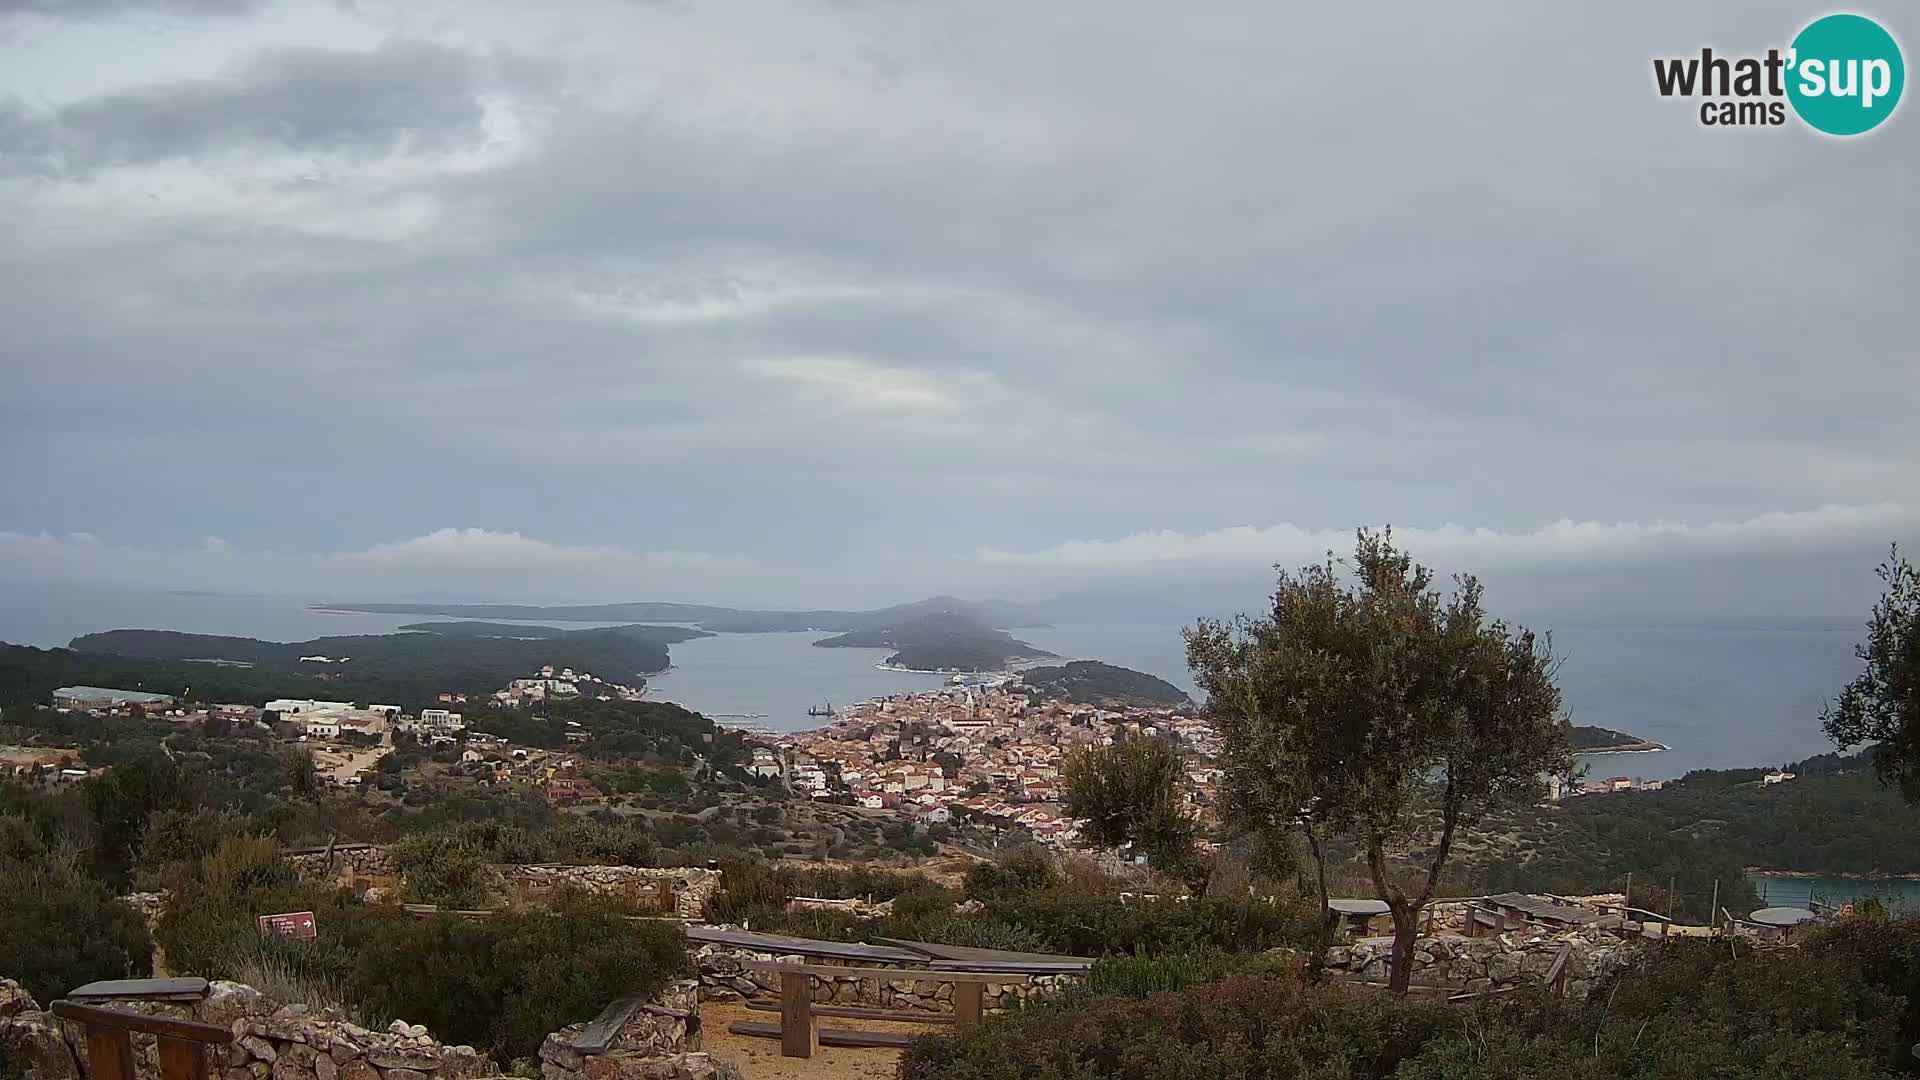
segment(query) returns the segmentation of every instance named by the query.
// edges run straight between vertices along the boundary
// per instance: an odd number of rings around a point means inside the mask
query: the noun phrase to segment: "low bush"
[[[117,902],[108,888],[79,874],[50,867],[0,860],[0,973],[17,980],[44,1005],[76,987],[95,980],[147,976],[151,971],[152,942],[139,915]]]
[[[368,1014],[423,1023],[441,1040],[484,1048],[503,1064],[534,1054],[546,1034],[566,1024],[591,1018],[612,999],[630,995],[648,997],[690,971],[682,932],[672,923],[631,921],[610,901],[563,895],[550,911],[520,913],[474,922],[444,915],[430,919],[403,919],[388,925],[362,949],[351,982],[354,996]]]
[[[433,904],[456,909],[471,909],[489,906],[490,887],[494,874],[482,849],[460,832],[434,832],[407,837],[387,847],[388,853],[404,879],[406,897],[415,902]]]
[[[1186,990],[1224,978],[1243,957],[1217,950],[1208,949],[1197,952],[1158,955],[1116,955],[1101,958],[1092,966],[1079,989],[1090,995],[1117,995],[1142,999],[1151,993]]]
[[[1226,956],[1107,960],[1097,966],[1084,993],[1009,1013],[972,1032],[921,1039],[900,1066],[902,1080],[1036,1080],[1109,1078],[1183,1080],[1207,1075],[1250,1079],[1339,1078],[1418,1080],[1689,1080],[1697,1076],[1762,1079],[1799,1075],[1856,1080],[1891,1077],[1907,1036],[1898,1029],[1905,1004],[1890,981],[1906,977],[1900,964],[1877,970],[1866,957],[1887,931],[1872,927],[1808,939],[1800,949],[1731,953],[1722,943],[1672,942],[1601,981],[1584,1003],[1573,1004],[1534,989],[1469,1008],[1310,984],[1289,969],[1239,972],[1199,985]]]
[[[1061,883],[1062,876],[1052,857],[1040,848],[1029,845],[1003,855],[997,861],[977,864],[969,869],[965,877],[964,891],[967,898],[982,901],[1015,899],[1050,892]]]

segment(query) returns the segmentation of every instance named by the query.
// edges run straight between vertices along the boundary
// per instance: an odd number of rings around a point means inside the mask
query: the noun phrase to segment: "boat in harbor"
[[[811,717],[830,717],[834,715],[833,707],[829,701],[823,705],[810,707],[807,711],[807,715]]]

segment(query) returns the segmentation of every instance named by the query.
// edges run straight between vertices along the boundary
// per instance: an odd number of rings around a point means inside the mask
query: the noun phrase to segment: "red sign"
[[[314,913],[310,911],[260,916],[258,920],[259,930],[264,933],[309,940],[316,938],[317,933]]]

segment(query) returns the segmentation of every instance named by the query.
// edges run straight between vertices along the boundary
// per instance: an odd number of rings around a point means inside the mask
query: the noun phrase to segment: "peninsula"
[[[1657,752],[1668,750],[1665,745],[1649,741],[1636,736],[1601,727],[1589,726],[1573,726],[1570,733],[1570,742],[1575,753]]]
[[[813,642],[817,647],[883,648],[895,650],[884,662],[885,667],[905,670],[943,672],[988,672],[1005,670],[1016,661],[1055,658],[1055,654],[1040,649],[982,621],[965,608],[953,608],[918,611],[903,619],[850,632]]]

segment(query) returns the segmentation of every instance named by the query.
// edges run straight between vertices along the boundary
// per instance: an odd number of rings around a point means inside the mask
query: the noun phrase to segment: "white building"
[[[403,718],[397,726],[398,730],[415,732],[424,736],[450,736],[455,732],[465,729],[462,714],[436,708],[421,710],[417,718],[410,721]]]
[[[307,699],[277,699],[266,702],[263,710],[274,712],[283,718],[310,713],[341,712],[353,709],[353,704],[349,702],[326,701]]]
[[[341,731],[339,720],[331,715],[323,714],[315,714],[302,721],[304,733],[311,738],[337,738]]]

